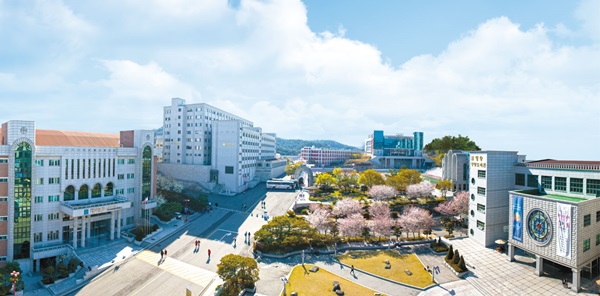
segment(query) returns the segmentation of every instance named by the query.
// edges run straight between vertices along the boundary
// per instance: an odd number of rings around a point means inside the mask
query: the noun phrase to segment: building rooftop
[[[563,160],[543,159],[545,160],[529,161],[519,165],[521,165],[532,168],[539,168],[562,169],[590,170],[600,170],[600,161],[589,161],[567,160]]]
[[[120,135],[118,134],[101,133],[53,130],[38,130],[36,132],[36,146],[66,146],[89,147],[120,147],[119,140],[120,142]]]
[[[526,163],[529,164],[564,164],[583,165],[600,165],[600,161],[591,161],[571,160],[561,160],[547,159],[543,159],[545,160],[540,160],[530,161]]]
[[[532,189],[534,190],[523,190],[515,191],[513,192],[524,194],[542,197],[555,200],[562,201],[577,203],[589,200],[590,199],[583,198],[573,197],[554,194],[548,194],[541,192],[540,192],[536,189]]]

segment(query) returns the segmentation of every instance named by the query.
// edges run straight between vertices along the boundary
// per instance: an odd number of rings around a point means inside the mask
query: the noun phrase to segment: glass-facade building
[[[373,162],[381,168],[393,168],[398,169],[403,167],[420,169],[426,167],[427,159],[422,155],[423,145],[423,132],[414,132],[412,136],[406,136],[402,134],[392,135],[385,135],[382,130],[375,130],[365,141],[365,153],[369,154],[372,158]]]

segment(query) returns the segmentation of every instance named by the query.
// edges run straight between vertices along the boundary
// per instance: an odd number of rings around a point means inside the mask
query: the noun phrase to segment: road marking
[[[173,258],[167,257],[161,264],[156,267],[165,270],[155,278],[157,278],[165,272],[169,272],[169,273],[184,279],[188,281],[206,288],[213,278],[217,277],[217,274],[187,263],[178,260]],[[139,253],[135,258],[139,259],[151,265],[155,266],[160,259],[160,255],[151,251],[146,250]],[[132,295],[134,295],[150,284],[153,281],[151,281]]]

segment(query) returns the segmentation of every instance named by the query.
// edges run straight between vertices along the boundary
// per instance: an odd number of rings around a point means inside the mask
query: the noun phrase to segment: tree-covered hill
[[[299,155],[303,147],[310,147],[314,146],[317,148],[343,149],[350,150],[361,150],[359,148],[342,144],[338,142],[331,140],[311,140],[289,139],[283,139],[276,137],[277,152],[281,155]]]

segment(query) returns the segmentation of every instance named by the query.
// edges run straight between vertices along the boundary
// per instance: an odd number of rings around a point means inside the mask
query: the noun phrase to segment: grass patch
[[[315,273],[310,272],[306,275],[301,265],[297,266],[293,269],[289,279],[290,284],[285,287],[288,295],[292,292],[296,292],[300,295],[336,295],[332,291],[333,285],[333,281],[339,282],[341,289],[344,291],[345,295],[373,295],[376,291],[367,288],[340,277],[323,269],[320,269]],[[304,264],[308,271],[313,265],[311,264]]]
[[[415,254],[399,254],[398,252],[385,250],[386,251],[353,251],[338,257],[341,262],[348,265],[354,265],[355,268],[383,277],[399,282],[422,288],[424,288],[432,284],[431,275],[427,272]],[[385,260],[389,260],[391,267],[390,269],[386,269]],[[413,275],[408,275],[405,271],[407,268]],[[353,259],[350,255],[355,257]]]

